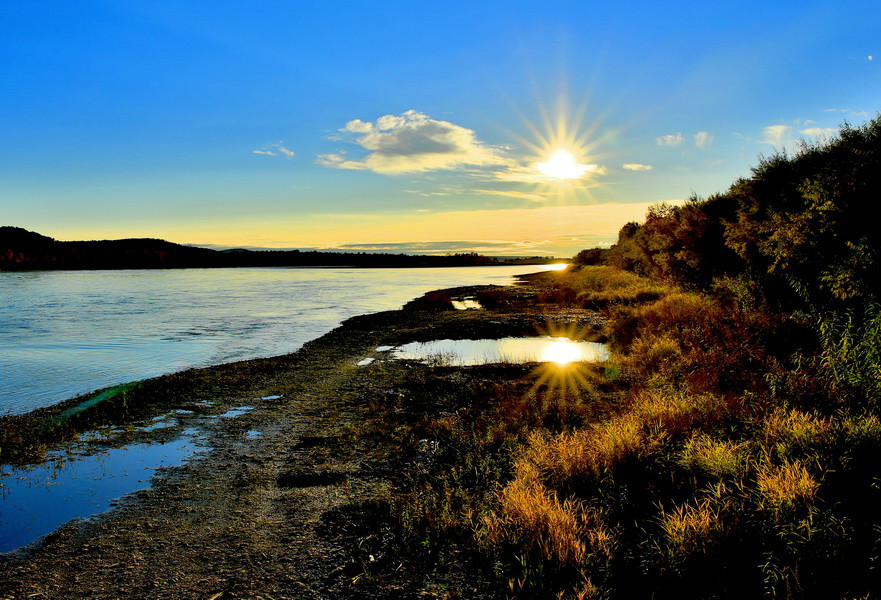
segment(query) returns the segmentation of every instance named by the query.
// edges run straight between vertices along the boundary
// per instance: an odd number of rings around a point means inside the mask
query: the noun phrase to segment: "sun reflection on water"
[[[585,360],[584,353],[578,345],[565,337],[560,337],[546,347],[542,353],[542,361],[555,363],[559,365],[566,365],[573,362]]]

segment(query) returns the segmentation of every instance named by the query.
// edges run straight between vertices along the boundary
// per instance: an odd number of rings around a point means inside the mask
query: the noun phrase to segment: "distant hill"
[[[0,271],[38,270],[121,269],[183,268],[206,267],[309,266],[408,267],[476,266],[510,264],[538,264],[549,261],[543,258],[502,260],[473,253],[464,253],[442,256],[286,250],[252,250],[238,249],[221,251],[178,244],[159,239],[144,238],[92,241],[61,241],[18,227],[0,226]]]

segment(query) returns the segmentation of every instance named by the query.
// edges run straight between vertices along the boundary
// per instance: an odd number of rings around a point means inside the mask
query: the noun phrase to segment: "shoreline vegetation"
[[[211,397],[223,408],[252,401],[257,408],[238,420],[217,425],[210,453],[162,476],[151,489],[97,520],[71,524],[24,552],[1,556],[0,598],[49,597],[257,598],[694,598],[875,598],[881,586],[881,283],[880,230],[866,216],[881,192],[881,118],[856,128],[845,125],[830,142],[762,159],[751,175],[717,196],[651,209],[644,223],[626,224],[612,248],[584,250],[568,270],[525,276],[521,286],[434,291],[399,310],[354,318],[292,355],[185,372],[180,378],[159,378],[118,395],[127,411],[145,407],[140,394],[160,405]],[[449,366],[392,360],[355,365],[379,346],[446,338],[471,339],[527,334],[608,342],[612,357],[604,363]],[[483,309],[455,311],[449,301],[462,293],[476,297]],[[110,422],[121,408],[111,401],[75,415],[68,426],[104,405]],[[0,447],[6,447],[13,427],[0,418]],[[243,444],[245,429],[263,430],[264,436]]]
[[[398,254],[377,252],[346,252],[311,250],[264,250],[238,249],[218,250],[178,244],[159,239],[132,239],[85,241],[61,241],[18,227],[0,226],[0,271],[55,270],[85,270],[258,267],[297,267],[332,266],[337,267],[402,268],[547,264],[560,261],[552,257],[492,257],[470,252],[441,255]]]

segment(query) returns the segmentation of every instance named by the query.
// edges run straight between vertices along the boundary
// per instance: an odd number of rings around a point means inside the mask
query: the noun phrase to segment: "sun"
[[[553,153],[546,162],[539,162],[535,163],[535,168],[544,175],[554,179],[578,179],[593,168],[593,165],[579,164],[570,152],[564,150],[560,150]]]

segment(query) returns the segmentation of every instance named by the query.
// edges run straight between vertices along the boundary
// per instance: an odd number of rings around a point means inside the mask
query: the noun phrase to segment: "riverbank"
[[[3,557],[0,597],[129,598],[575,598],[871,598],[879,586],[876,564],[880,545],[881,413],[869,378],[878,373],[873,332],[817,329],[804,314],[779,312],[749,302],[750,295],[689,291],[604,265],[529,277],[525,286],[433,292],[399,310],[355,318],[292,355],[188,372],[125,392],[125,407],[136,405],[139,393],[170,403],[185,399],[197,422],[203,409],[207,453],[156,477],[155,485],[92,522],[70,524],[27,551]],[[540,363],[451,367],[445,354],[425,362],[390,360],[385,347],[443,338],[497,338],[525,334],[607,341],[611,359],[602,363]],[[483,309],[454,311],[453,299]]]
[[[401,431],[386,431],[375,422],[405,380],[411,382],[415,373],[432,383],[434,366],[386,361],[357,367],[365,357],[380,357],[375,348],[426,339],[531,335],[567,325],[598,334],[600,324],[594,312],[551,305],[537,310],[535,288],[485,286],[430,294],[400,310],[357,317],[291,355],[203,369],[150,381],[142,390],[127,391],[126,407],[136,406],[139,392],[151,399],[151,411],[160,412],[173,407],[199,410],[200,402],[210,398],[214,413],[245,405],[255,408],[236,418],[211,422],[208,452],[160,475],[152,487],[127,498],[120,506],[92,520],[70,523],[29,549],[2,557],[1,598],[38,597],[106,598],[336,597],[346,593],[357,595],[360,566],[353,563],[351,533],[333,517],[382,495],[400,469]],[[498,380],[523,377],[531,368],[517,365],[444,369],[452,389],[491,388]],[[450,296],[474,296],[486,307],[480,310],[453,310]],[[113,418],[113,403],[108,402],[99,421]],[[129,408],[133,420],[150,417],[147,413]],[[423,405],[422,410],[433,413],[444,407]]]

